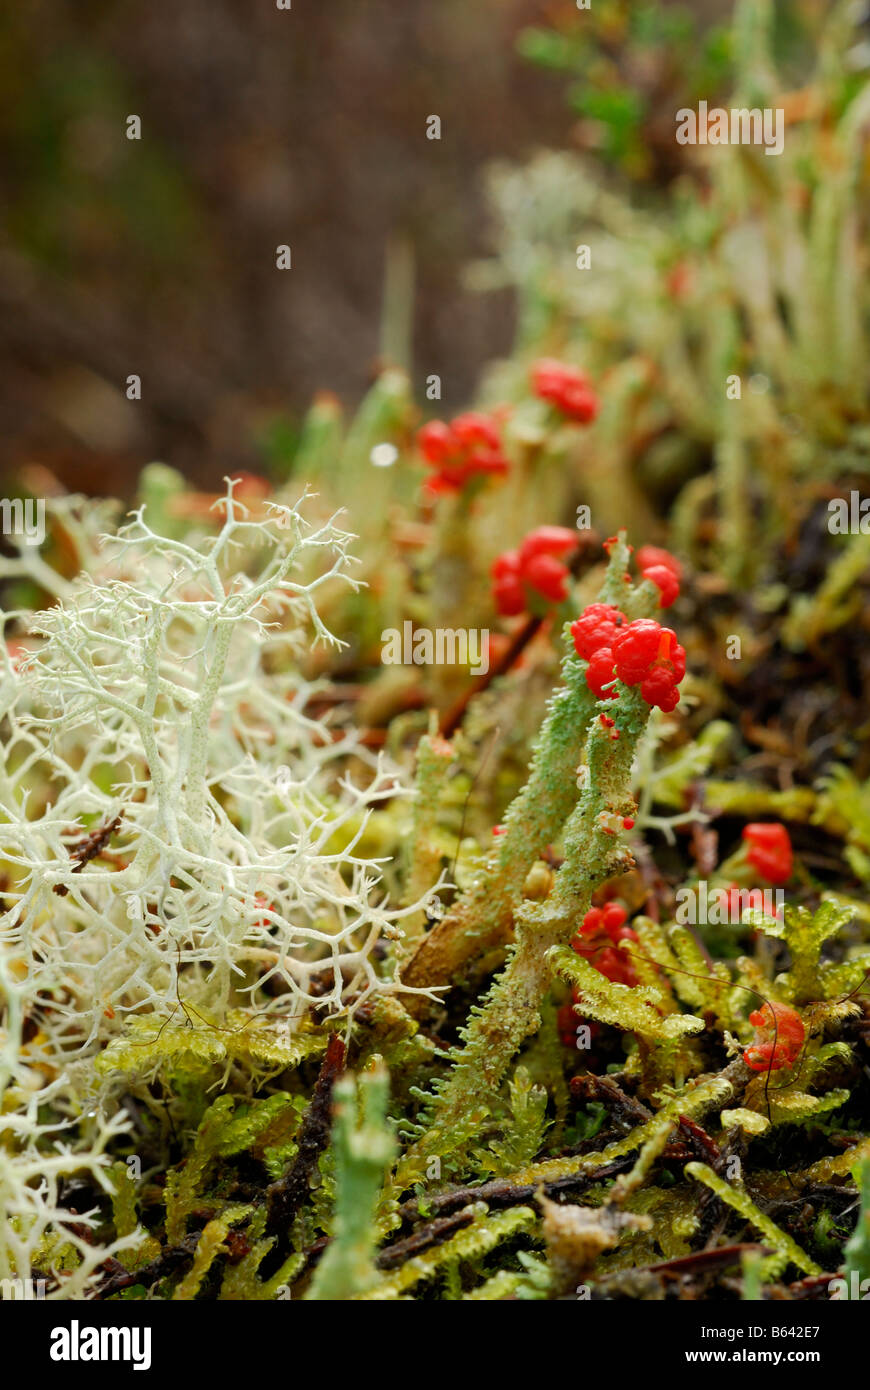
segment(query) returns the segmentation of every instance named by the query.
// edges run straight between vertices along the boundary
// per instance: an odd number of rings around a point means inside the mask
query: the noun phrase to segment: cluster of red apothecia
[[[604,905],[591,907],[584,916],[581,928],[571,943],[573,949],[611,982],[634,987],[637,979],[630,952],[620,950],[620,942],[638,943],[639,938],[628,924],[628,912],[619,901],[612,900]],[[756,1039],[744,1052],[744,1061],[754,1071],[772,1071],[793,1065],[799,1056],[805,1040],[805,1029],[799,1014],[790,1006],[773,1001],[764,1001],[763,1006],[749,1015],[749,1020],[756,1030]],[[793,870],[793,851],[787,827],[780,823],[749,823],[742,832],[746,861],[768,882],[779,885],[787,882]],[[574,1047],[579,1019],[573,1006],[582,1003],[582,991],[576,988],[572,992],[573,1003],[564,1005],[558,1012],[558,1024],[561,1040],[567,1046]],[[721,895],[740,894],[736,884],[716,891]],[[593,1037],[600,1031],[599,1025],[587,1024]]]
[[[590,689],[600,698],[617,698],[613,684],[617,677],[626,685],[639,686],[642,698],[649,704],[671,712],[679,701],[678,685],[685,675],[685,652],[673,631],[651,619],[639,619],[629,623],[619,607],[599,603],[588,606],[570,628],[578,655],[588,662],[586,679]],[[668,607],[679,594],[681,571],[679,563],[670,553],[655,547],[641,547],[636,560],[643,576],[660,589],[660,607]]]
[[[627,924],[628,912],[618,901],[612,901],[601,907],[591,907],[585,915],[579,931],[572,941],[572,948],[612,982],[633,986],[637,983],[635,971],[628,956],[619,949],[619,943],[626,940],[637,943],[640,938]],[[558,1012],[557,1020],[561,1039],[568,1046],[574,1046],[579,1019],[573,1006],[582,1002],[582,992],[577,987],[572,991],[573,1004],[564,1005]],[[597,1025],[589,1024],[593,1036],[599,1030]]]
[[[747,846],[746,859],[764,879],[775,885],[785,884],[790,879],[793,869],[793,852],[790,838],[786,827],[778,822],[748,824],[743,830],[742,837]]]
[[[806,1037],[804,1024],[796,1010],[789,1006],[775,1001],[766,1000],[760,1009],[753,1011],[749,1016],[749,1022],[756,1028],[757,1038],[743,1053],[744,1062],[754,1071],[772,1071],[793,1065],[800,1056]]]
[[[510,467],[502,451],[501,437],[496,421],[476,412],[469,412],[456,417],[450,424],[439,421],[429,422],[420,429],[417,436],[417,442],[424,459],[433,471],[427,482],[427,490],[433,494],[461,491],[475,476],[486,475],[504,476]]]
[[[536,395],[551,404],[566,417],[581,424],[591,424],[599,412],[599,400],[586,373],[579,369],[568,366],[554,359],[542,359],[532,369],[532,383]]]
[[[622,625],[614,621],[615,630],[609,644],[601,638],[589,657],[586,679],[591,690],[600,698],[616,698],[617,692],[612,686],[617,676],[625,685],[639,686],[641,695],[647,704],[669,712],[675,708],[680,698],[677,686],[686,673],[685,652],[672,629],[665,627],[650,619],[640,619],[628,624],[620,613]],[[591,649],[587,630],[581,633],[583,652]],[[574,638],[579,655],[583,653]],[[578,623],[587,616],[587,609]]]
[[[542,526],[528,534],[518,549],[502,552],[492,564],[493,593],[497,609],[504,616],[515,616],[530,609],[535,604],[535,596],[548,602],[563,602],[567,597],[570,572],[561,557],[577,547],[577,534],[566,528],[555,526]]]
[[[430,421],[417,432],[417,443],[426,465],[432,470],[426,484],[428,493],[459,492],[480,475],[505,475],[510,467],[503,451],[500,422],[506,408],[501,408],[490,415],[477,412],[463,413],[448,424],[442,421]],[[598,415],[599,401],[587,373],[552,359],[543,359],[534,365],[531,374],[532,387],[537,396],[551,405],[566,419],[577,425],[590,425]]]
[[[671,712],[679,701],[678,685],[685,675],[685,652],[673,631],[651,619],[640,619],[630,623],[615,605],[596,603],[588,606],[570,627],[577,654],[589,663],[585,679],[598,698],[617,698],[613,685],[617,676],[624,684],[639,686],[642,697],[649,704]],[[567,598],[569,573],[563,557],[576,546],[576,535],[566,528],[545,525],[530,533],[519,548],[499,554],[492,567],[494,595],[499,612],[509,617],[534,608],[537,599],[555,603]],[[637,554],[642,575],[660,589],[660,606],[668,606],[678,596],[681,571],[678,561],[667,552],[654,547],[643,547]]]
[[[580,930],[571,943],[574,950],[611,982],[633,987],[638,981],[629,955],[618,948],[621,941],[639,942],[638,936],[627,924],[627,911],[619,902],[612,901],[601,907],[592,907],[585,915]],[[749,1021],[756,1030],[756,1039],[743,1052],[744,1061],[751,1070],[770,1072],[794,1065],[801,1053],[806,1035],[803,1021],[795,1009],[783,1003],[765,1000],[761,1007],[750,1014]],[[582,1004],[582,990],[576,987],[572,990],[572,1002],[558,1009],[557,1024],[562,1044],[574,1048],[581,1021],[574,1007]],[[586,1024],[592,1038],[601,1031],[598,1023]]]

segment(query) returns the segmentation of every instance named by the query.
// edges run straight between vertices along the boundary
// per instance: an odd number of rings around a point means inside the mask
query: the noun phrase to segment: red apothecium
[[[536,363],[532,370],[532,384],[536,395],[553,405],[572,420],[582,424],[589,424],[596,418],[599,408],[599,400],[586,373],[554,359],[542,359]]]
[[[577,546],[577,534],[566,528],[554,526],[542,526],[528,534],[519,549],[505,552],[496,557],[491,569],[495,601],[499,612],[505,616],[514,616],[527,610],[536,597],[553,602],[561,602],[567,597],[569,570],[560,558]]]
[[[427,482],[427,490],[433,493],[459,492],[477,475],[505,475],[509,466],[503,453],[500,433],[494,421],[481,413],[469,412],[455,418],[450,424],[439,421],[430,421],[417,432],[417,443],[426,463],[433,471]]]
[[[749,824],[744,827],[742,837],[749,847],[747,853],[747,861],[771,884],[782,885],[791,878],[793,867],[793,851],[787,828],[779,822]]]
[[[776,1002],[766,1001],[762,1007],[750,1014],[749,1020],[757,1032],[756,1040],[744,1052],[744,1061],[754,1071],[776,1070],[793,1065],[800,1055],[805,1039],[805,1028],[799,1014],[790,1006]]]
[[[679,595],[682,576],[682,568],[679,562],[670,552],[656,546],[643,546],[637,552],[636,561],[644,579],[652,581],[660,589],[660,608],[670,607]]]

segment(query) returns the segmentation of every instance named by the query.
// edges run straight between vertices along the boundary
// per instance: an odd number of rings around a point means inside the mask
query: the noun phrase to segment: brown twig
[[[499,1179],[476,1186],[464,1186],[427,1196],[425,1202],[426,1212],[450,1212],[476,1201],[486,1202],[490,1208],[504,1208],[529,1203],[541,1189],[548,1196],[553,1197],[564,1191],[582,1189],[628,1170],[633,1166],[634,1157],[626,1156],[592,1169],[586,1169],[548,1182],[520,1185],[512,1184],[509,1179]],[[398,1206],[398,1213],[403,1220],[411,1223],[421,1216],[419,1202],[414,1198]]]
[[[679,1127],[699,1160],[710,1165],[717,1172],[721,1170],[724,1157],[720,1147],[702,1127],[685,1115],[679,1115]]]
[[[201,1233],[197,1231],[185,1237],[176,1245],[167,1247],[148,1265],[129,1271],[123,1269],[116,1260],[106,1261],[106,1266],[110,1276],[98,1289],[95,1299],[102,1300],[131,1287],[140,1284],[147,1288],[162,1278],[179,1273],[187,1265],[192,1264]]]
[[[812,1299],[821,1299],[830,1300],[831,1295],[827,1289],[832,1280],[838,1277],[836,1272],[806,1277],[787,1286],[793,1300]]]
[[[445,716],[441,724],[440,733],[443,738],[449,740],[461,725],[470,702],[489,687],[494,680],[511,668],[522,652],[534,638],[543,623],[543,617],[532,615],[513,636],[509,645],[488,671],[477,680],[475,684],[469,687]]]
[[[464,1208],[456,1213],[435,1219],[409,1236],[381,1250],[375,1259],[378,1268],[386,1270],[393,1269],[427,1249],[442,1243],[460,1229],[472,1224],[475,1215],[472,1209]]]
[[[768,1247],[754,1243],[738,1243],[695,1252],[687,1255],[640,1268],[636,1273],[684,1275],[732,1263],[737,1263],[744,1252],[770,1253]]]
[[[610,1076],[585,1073],[571,1079],[570,1086],[571,1094],[582,1100],[603,1102],[616,1120],[630,1129],[653,1118],[651,1112],[640,1102],[626,1094]]]
[[[77,860],[71,873],[79,873],[92,860],[101,854],[111,837],[118,829],[123,818],[119,813],[114,819],[82,839],[69,850],[70,858]],[[65,884],[55,884],[53,891],[60,896],[66,896],[70,890]]]
[[[344,1041],[336,1034],[329,1041],[312,1097],[301,1124],[297,1153],[288,1172],[267,1188],[267,1211],[266,1234],[278,1236],[279,1241],[287,1239],[289,1228],[308,1193],[310,1178],[320,1154],[328,1143],[331,1125],[331,1099],[333,1086],[344,1065],[346,1050]]]

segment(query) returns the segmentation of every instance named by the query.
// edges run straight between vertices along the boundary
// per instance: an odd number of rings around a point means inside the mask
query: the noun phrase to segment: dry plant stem
[[[289,1229],[308,1194],[310,1180],[318,1159],[329,1141],[332,1096],[335,1081],[344,1066],[346,1050],[343,1040],[334,1034],[330,1039],[310,1104],[303,1120],[299,1138],[297,1155],[287,1173],[267,1188],[267,1233],[278,1237],[280,1248],[287,1242]]]
[[[441,728],[442,738],[451,739],[461,725],[471,700],[488,689],[496,678],[506,673],[513,665],[541,628],[543,620],[540,616],[531,616],[514,635],[507,649],[494,665],[473,686],[469,687],[444,718]]]
[[[667,1121],[670,1130],[677,1128],[686,1113],[696,1116],[718,1114],[725,1106],[737,1103],[737,1098],[742,1096],[752,1074],[740,1056],[717,1074],[707,1074],[690,1083],[655,1113],[650,1120],[638,1125],[622,1137],[598,1150],[542,1160],[510,1174],[503,1181],[519,1186],[554,1183],[562,1179],[587,1173],[602,1175],[626,1155],[639,1152]]]
[[[437,1218],[406,1238],[391,1245],[380,1251],[375,1261],[377,1267],[382,1270],[389,1270],[397,1268],[408,1259],[413,1258],[423,1251],[439,1244],[473,1222],[475,1214],[472,1203],[475,1199],[473,1192],[465,1208],[448,1216]]]
[[[549,843],[558,837],[577,800],[577,768],[581,760],[587,731],[597,703],[585,680],[586,665],[571,651],[563,660],[563,686],[553,695],[532,759],[528,780],[503,817],[503,832],[479,879],[427,936],[403,973],[403,982],[416,988],[427,988],[454,980],[462,968],[508,938],[514,904],[519,900],[529,869]],[[633,591],[624,579],[630,558],[623,537],[613,546],[600,601],[619,605],[630,619],[648,616],[656,609],[657,593],[648,583]],[[428,1006],[421,1001],[409,1000],[410,1011],[420,1013]]]
[[[441,853],[436,834],[438,812],[444,792],[447,775],[457,757],[453,746],[435,731],[435,717],[433,713],[430,733],[422,737],[418,745],[413,824],[413,851],[405,898],[407,906],[422,900],[439,882]],[[424,910],[420,909],[404,920],[402,940],[395,945],[395,957],[400,963],[412,957],[425,936],[426,918]]]
[[[580,760],[586,728],[595,706],[595,697],[586,685],[584,670],[579,660],[569,656],[564,665],[565,685],[553,698],[528,783],[508,809],[495,851],[475,884],[428,935],[403,973],[404,983],[415,987],[452,981],[466,964],[505,939],[510,929],[513,905],[519,898],[530,867],[548,843],[556,837],[576,801],[576,768]]]
[[[100,1287],[94,1298],[105,1301],[120,1292],[137,1284],[149,1288],[159,1280],[180,1273],[192,1264],[196,1254],[196,1248],[203,1233],[196,1231],[175,1245],[164,1248],[158,1257],[145,1266],[127,1272],[117,1261],[106,1261],[106,1267],[110,1277]]]
[[[530,1183],[523,1187],[516,1185],[510,1177],[485,1183],[451,1188],[443,1192],[429,1193],[426,1198],[426,1211],[433,1213],[453,1213],[474,1201],[485,1202],[490,1210],[533,1202],[536,1194],[541,1191],[552,1197],[565,1192],[578,1193],[591,1186],[617,1176],[633,1166],[633,1157],[623,1156],[611,1164],[567,1175],[550,1183]],[[414,1198],[399,1206],[398,1214],[402,1221],[414,1221],[420,1219],[419,1203]],[[387,1246],[382,1254],[387,1255],[395,1246]]]
[[[465,1034],[465,1043],[448,1081],[436,1099],[433,1124],[399,1164],[396,1184],[403,1189],[413,1182],[431,1155],[449,1151],[474,1117],[484,1115],[518,1048],[540,1025],[539,1009],[553,976],[547,953],[554,947],[567,945],[588,907],[595,887],[615,872],[627,868],[632,857],[609,826],[614,814],[627,814],[632,804],[627,786],[638,740],[648,720],[649,709],[635,688],[619,687],[619,700],[612,705],[618,739],[596,719],[592,724],[587,745],[588,783],[565,827],[566,858],[548,900],[540,904],[524,902],[515,912],[516,949],[502,975],[496,981],[483,1007],[473,1015]]]
[[[429,594],[432,626],[449,627],[457,612],[468,614],[475,611],[475,589],[479,590],[471,525],[471,496],[464,491],[443,502],[439,509],[434,548],[429,563]],[[439,707],[452,706],[459,697],[461,674],[456,668],[435,665],[431,671]]]

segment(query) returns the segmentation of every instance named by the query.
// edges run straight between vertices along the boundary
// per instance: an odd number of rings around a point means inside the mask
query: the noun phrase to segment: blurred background
[[[511,292],[473,293],[462,276],[465,266],[490,247],[482,171],[494,157],[521,161],[540,147],[569,149],[588,141],[597,116],[617,132],[636,117],[630,102],[668,76],[632,62],[615,19],[611,73],[606,53],[574,90],[554,38],[584,22],[570,0],[294,0],[290,13],[265,0],[22,0],[0,18],[0,476],[41,463],[68,489],[130,495],[143,463],[164,458],[200,486],[211,486],[229,469],[267,470],[270,456],[292,448],[298,422],[316,391],[333,391],[352,409],[387,357],[410,368],[418,402],[428,373],[442,376],[445,412],[468,402],[485,362],[509,350],[514,325]],[[124,383],[131,372],[142,377],[142,401],[128,403]],[[711,0],[693,11],[715,21],[732,7]],[[293,271],[275,269],[276,246],[292,246]],[[442,141],[426,140],[426,117],[441,116]],[[126,118],[141,117],[142,140],[126,139]],[[667,163],[651,175],[668,179]]]

